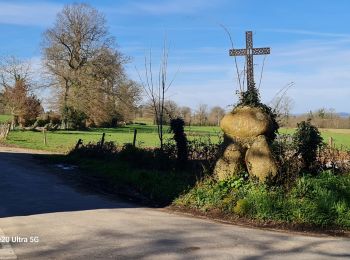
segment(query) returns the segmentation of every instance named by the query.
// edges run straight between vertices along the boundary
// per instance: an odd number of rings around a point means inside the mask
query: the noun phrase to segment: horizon
[[[323,108],[333,108],[339,113],[350,113],[346,100],[350,97],[350,90],[347,86],[350,79],[350,63],[346,61],[350,56],[350,30],[346,25],[350,19],[347,14],[350,4],[346,1],[339,1],[335,4],[330,1],[309,1],[305,3],[270,1],[269,3],[220,0],[214,3],[209,1],[186,1],[182,0],[168,1],[91,1],[81,1],[90,5],[105,14],[110,34],[116,37],[119,51],[132,59],[126,66],[127,73],[131,79],[139,82],[135,67],[142,72],[144,55],[152,48],[153,59],[157,64],[165,36],[169,44],[169,79],[179,70],[167,97],[182,106],[188,106],[194,109],[200,104],[206,104],[211,107],[218,105],[225,108],[238,100],[235,93],[238,88],[233,57],[228,54],[231,44],[227,34],[221,25],[225,26],[229,30],[234,42],[234,48],[245,48],[245,31],[253,30],[254,47],[271,47],[271,54],[266,56],[260,91],[263,102],[268,103],[287,84],[294,82],[294,86],[286,93],[295,103],[291,113],[298,114]],[[40,48],[41,34],[53,25],[56,15],[64,5],[75,1],[32,1],[0,1],[1,55],[14,55],[22,59],[30,59],[35,69],[40,73]],[[255,81],[258,85],[265,56],[254,56]],[[244,57],[238,58],[240,70],[243,70]],[[48,91],[43,92],[41,98],[46,96]]]

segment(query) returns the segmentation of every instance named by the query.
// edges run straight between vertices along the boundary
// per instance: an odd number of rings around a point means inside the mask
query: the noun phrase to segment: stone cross
[[[247,31],[246,34],[246,49],[230,49],[229,54],[231,56],[246,56],[247,78],[247,91],[252,90],[255,86],[254,80],[253,59],[253,55],[257,55],[270,54],[270,48],[267,47],[263,48],[253,48],[253,44],[252,31]]]

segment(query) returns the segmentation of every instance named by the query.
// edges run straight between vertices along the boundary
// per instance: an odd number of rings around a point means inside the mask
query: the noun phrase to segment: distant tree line
[[[274,110],[277,115],[277,119],[281,127],[296,128],[298,123],[302,121],[309,121],[315,126],[319,128],[347,129],[350,128],[350,115],[341,115],[337,113],[335,109],[331,108],[328,109],[324,107],[316,110],[301,114],[297,115],[291,113],[294,103],[293,99],[286,95],[281,96],[276,96],[271,102],[271,106]]]
[[[289,127],[296,127],[299,122],[308,120],[309,118],[313,125],[319,128],[347,129],[350,128],[350,116],[343,116],[339,114],[333,109],[332,108],[330,109],[323,108],[303,114],[299,115],[291,115],[284,125],[284,126]]]
[[[208,105],[204,104],[199,104],[195,110],[187,106],[180,106],[173,101],[169,100],[165,102],[164,107],[165,110],[164,119],[165,124],[169,124],[171,119],[180,118],[184,119],[185,125],[210,126],[218,126],[221,120],[225,113],[224,109],[218,106],[215,106],[209,109]],[[148,103],[149,104],[143,104],[138,107],[135,115],[135,119],[149,119],[155,123],[155,115],[154,110],[152,104]]]

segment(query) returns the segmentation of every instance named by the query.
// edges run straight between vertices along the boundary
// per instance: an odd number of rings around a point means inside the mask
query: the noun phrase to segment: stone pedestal
[[[267,134],[273,131],[273,127],[271,117],[261,109],[256,107],[242,106],[236,108],[231,112],[225,115],[220,124],[221,129],[225,132],[226,142],[225,148],[221,157],[217,162],[214,171],[215,174],[219,180],[223,180],[231,178],[245,168],[248,170],[250,176],[254,176],[258,177],[260,181],[265,181],[266,177],[271,176],[275,176],[277,173],[277,167],[266,138]]]

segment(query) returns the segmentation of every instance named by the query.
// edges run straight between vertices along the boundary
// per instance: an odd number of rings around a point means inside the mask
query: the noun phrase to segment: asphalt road
[[[253,229],[220,223],[173,214],[164,210],[139,207],[121,200],[113,199],[86,191],[63,180],[57,174],[74,174],[70,171],[56,171],[33,160],[32,155],[19,151],[15,153],[3,150],[0,154],[0,240],[0,259],[294,259],[350,259],[350,240],[345,238],[303,236],[289,233]],[[7,237],[14,242],[6,242]]]

